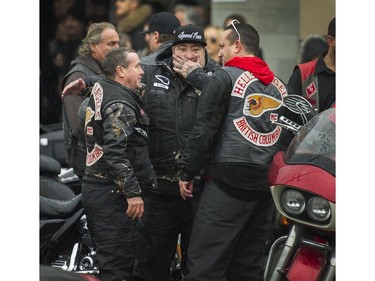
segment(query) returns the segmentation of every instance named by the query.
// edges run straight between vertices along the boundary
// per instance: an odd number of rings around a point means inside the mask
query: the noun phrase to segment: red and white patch
[[[269,117],[271,121],[278,121],[278,113],[269,111],[275,111],[282,106],[282,101],[283,97],[288,95],[285,85],[275,76],[271,84],[277,91],[281,95],[277,98],[263,93],[252,93],[245,96],[248,87],[251,83],[260,80],[248,71],[244,71],[237,79],[233,88],[231,95],[238,98],[245,98],[243,112],[244,116],[233,120],[234,125],[240,134],[248,141],[258,146],[273,146],[278,140],[282,130],[280,126],[277,126],[273,131],[265,133],[261,133],[250,126],[245,116],[258,117],[262,115],[266,112],[271,112]]]
[[[278,121],[278,114],[276,113],[270,113],[270,121]]]
[[[100,112],[103,99],[103,89],[99,83],[95,83],[91,93],[92,94],[94,98],[95,108],[95,115],[94,120],[102,120],[101,112]]]
[[[90,152],[87,153],[86,161],[86,165],[89,166],[90,166],[96,163],[103,155],[104,154],[103,149],[102,147],[95,143],[94,149]]]
[[[243,98],[246,90],[249,85],[254,81],[258,81],[258,77],[257,79],[253,74],[248,71],[245,71],[240,75],[236,81],[232,91],[231,95],[236,97]]]
[[[86,134],[89,135],[93,135],[93,127],[89,126],[86,128]]]
[[[316,86],[314,82],[311,83],[307,86],[305,90],[307,95],[309,98],[314,95],[317,91],[317,90]]]

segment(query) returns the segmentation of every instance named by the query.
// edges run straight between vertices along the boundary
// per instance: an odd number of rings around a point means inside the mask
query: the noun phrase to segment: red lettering
[[[233,93],[239,96],[242,96],[243,92],[243,89],[242,89],[238,87],[237,88],[237,84],[233,90]]]

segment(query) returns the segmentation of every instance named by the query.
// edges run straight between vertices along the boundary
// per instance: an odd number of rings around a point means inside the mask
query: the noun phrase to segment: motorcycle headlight
[[[287,190],[285,191],[284,191],[281,197],[281,203],[282,207],[286,213],[297,215],[301,214],[304,210],[306,205],[305,198],[301,192],[294,190]]]
[[[310,218],[314,219],[313,220],[321,222],[326,220],[330,217],[331,213],[331,211],[329,203],[326,199],[319,197],[313,197],[308,200],[307,205],[307,212]]]

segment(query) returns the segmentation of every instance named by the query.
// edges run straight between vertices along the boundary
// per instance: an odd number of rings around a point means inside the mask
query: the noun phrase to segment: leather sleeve
[[[128,138],[134,131],[134,126],[136,122],[136,117],[135,112],[126,105],[118,102],[111,105],[104,111],[103,126],[103,136],[104,142],[103,147],[105,158],[110,168],[110,170],[120,190],[122,190],[127,198],[135,197],[140,195],[141,191],[130,160],[127,152],[128,142]]]
[[[231,91],[231,80],[228,74],[222,70],[217,70],[208,80],[202,90],[202,93],[199,99],[197,113],[197,118],[195,124],[188,141],[184,152],[179,162],[179,166],[181,169],[181,175],[188,175],[188,177],[199,174],[199,171],[205,167],[209,159],[209,155],[221,123],[222,118],[225,114],[228,101]]]
[[[186,78],[186,81],[194,87],[199,90],[202,90],[206,82],[210,76],[210,75],[206,73],[213,73],[219,69],[220,69],[220,65],[210,59],[209,60],[208,65],[204,69],[202,68],[198,68],[194,69]]]

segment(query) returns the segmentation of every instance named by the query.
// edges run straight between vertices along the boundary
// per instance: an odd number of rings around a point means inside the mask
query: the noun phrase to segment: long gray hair
[[[95,23],[91,24],[89,28],[86,36],[83,40],[81,45],[79,47],[79,55],[82,56],[89,55],[91,52],[90,45],[93,44],[98,44],[100,43],[102,39],[102,35],[103,31],[107,29],[111,29],[116,30],[113,24],[106,22],[102,22],[98,23]]]

